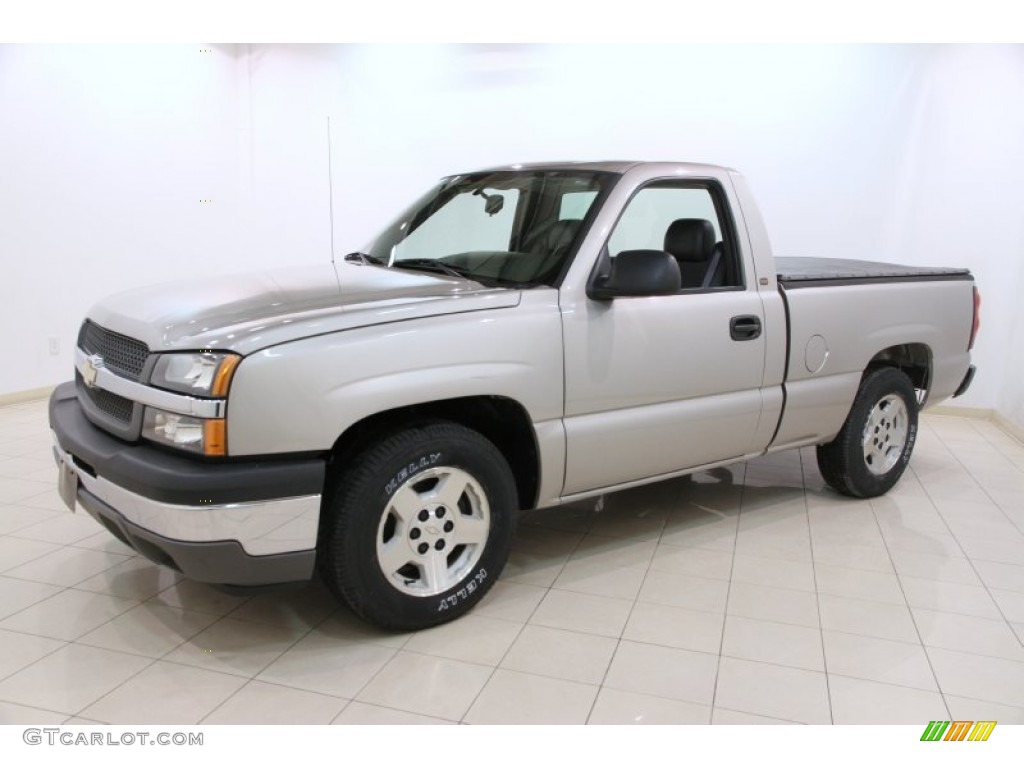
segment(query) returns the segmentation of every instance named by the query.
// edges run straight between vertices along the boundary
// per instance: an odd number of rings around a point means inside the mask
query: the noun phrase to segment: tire
[[[483,436],[453,422],[433,422],[403,430],[370,446],[337,476],[325,513],[320,545],[320,572],[330,589],[363,619],[391,630],[417,630],[446,622],[465,614],[483,597],[500,574],[510,551],[517,496],[513,475],[503,455]]]
[[[862,381],[850,412],[840,432],[832,442],[817,446],[817,460],[820,471],[826,482],[839,493],[858,498],[876,497],[889,491],[902,476],[910,459],[916,441],[918,422],[918,404],[914,388],[909,378],[898,369],[885,367],[869,371]]]

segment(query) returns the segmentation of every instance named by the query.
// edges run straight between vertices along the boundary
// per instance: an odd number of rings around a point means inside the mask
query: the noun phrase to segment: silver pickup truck
[[[509,553],[516,511],[545,507],[793,448],[815,445],[823,477],[837,492],[863,498],[885,493],[900,479],[914,449],[919,409],[965,391],[974,373],[969,356],[978,324],[978,294],[968,270],[912,268],[872,262],[774,258],[759,211],[742,176],[729,168],[681,163],[598,162],[516,165],[447,177],[412,205],[363,250],[321,266],[159,286],[113,296],[92,307],[78,335],[74,380],[55,389],[49,411],[62,496],[73,510],[77,503],[132,549],[193,579],[237,588],[308,581],[316,572],[360,616],[389,628],[415,629],[447,621],[468,611],[494,583]]]

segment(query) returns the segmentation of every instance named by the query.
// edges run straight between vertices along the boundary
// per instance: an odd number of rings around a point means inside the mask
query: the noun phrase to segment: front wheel
[[[893,487],[905,471],[916,441],[918,418],[918,405],[912,382],[902,371],[886,367],[869,372],[862,381],[849,415],[842,429],[832,442],[817,447],[818,466],[826,482],[839,492],[849,496],[864,498],[882,495]]]
[[[390,629],[416,630],[442,623],[464,614],[484,596],[503,568],[510,549],[516,493],[512,474],[504,457],[491,442],[476,432],[451,422],[435,422],[404,430],[364,450],[338,477],[327,508],[320,553],[321,572],[329,587],[364,619]]]

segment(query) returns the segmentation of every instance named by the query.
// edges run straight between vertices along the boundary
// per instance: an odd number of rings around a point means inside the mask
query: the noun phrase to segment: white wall
[[[995,409],[1024,429],[1024,314],[1020,298],[1024,293],[1024,46],[949,46],[936,48],[922,58],[913,77],[912,97],[914,108],[899,168],[899,194],[891,216],[892,242],[899,251],[943,265],[964,264],[972,268],[983,297],[982,328],[974,351],[979,370],[973,389],[958,404]]]
[[[233,66],[224,66],[222,54],[199,54],[199,46],[108,47],[0,45],[0,351],[0,394],[44,387],[71,377],[71,352],[82,317],[89,306],[107,293],[185,273],[201,278],[211,271],[238,268],[239,250],[234,236],[239,190],[234,130],[236,87]],[[60,354],[49,355],[49,337],[59,340]]]
[[[109,288],[152,281],[181,268],[245,268],[324,259],[329,251],[326,117],[331,115],[335,240],[339,254],[362,246],[379,226],[442,174],[490,164],[547,159],[627,158],[696,160],[731,165],[745,171],[759,197],[778,252],[972,267],[985,297],[983,332],[975,352],[980,371],[973,390],[959,404],[998,409],[1024,427],[1022,387],[1021,316],[1016,297],[1024,290],[1022,200],[1024,113],[1024,47],[1016,46],[234,46],[200,56],[191,49],[0,49],[0,104],[19,88],[27,105],[17,119],[1,115],[3,168],[14,158],[16,184],[0,178],[0,199],[7,203],[25,183],[44,196],[18,202],[13,227],[0,226],[0,256],[18,269],[26,289],[0,307],[0,340],[30,357],[24,375],[0,368],[0,393],[61,380],[69,364],[46,357],[45,337],[64,331],[67,344],[85,306]],[[228,204],[189,207],[195,189],[219,186]],[[130,204],[111,192],[159,187],[163,195],[135,194]],[[29,333],[7,332],[11,320]],[[40,165],[51,182],[36,183]],[[53,144],[73,148],[51,155]],[[39,289],[57,287],[66,298]]]

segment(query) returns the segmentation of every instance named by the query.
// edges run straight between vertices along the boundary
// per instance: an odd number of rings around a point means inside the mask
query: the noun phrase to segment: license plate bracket
[[[79,479],[77,473],[71,465],[62,457],[58,457],[58,489],[59,495],[71,512],[76,512],[76,503]]]

